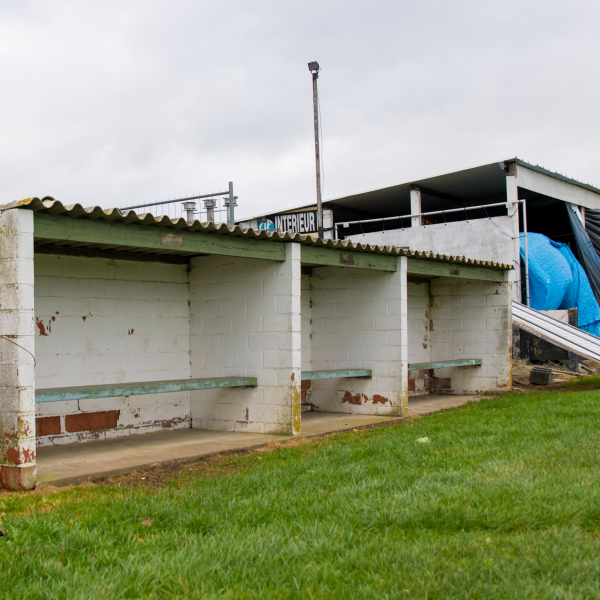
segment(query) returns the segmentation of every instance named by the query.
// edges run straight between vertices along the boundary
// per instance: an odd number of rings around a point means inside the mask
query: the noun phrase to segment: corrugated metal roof
[[[513,300],[512,305],[512,321],[525,330],[562,348],[595,361],[600,361],[600,342],[599,338],[576,327],[561,322],[540,311],[535,310]]]
[[[117,208],[106,209],[96,206],[85,208],[80,204],[65,205],[51,197],[29,198],[0,206],[0,211],[17,208],[80,219],[120,222],[126,224],[150,226],[236,237],[242,237],[277,242],[291,242],[335,249],[341,249],[367,253],[402,256],[432,261],[479,266],[502,270],[513,269],[512,265],[490,261],[481,261],[458,256],[443,255],[428,251],[413,251],[406,248],[354,243],[349,240],[327,240],[297,233],[257,230],[250,228],[243,229],[238,226],[230,227],[225,224],[216,224],[212,222],[186,221],[182,218],[171,219],[167,216],[155,216],[150,213],[138,214],[132,210],[121,210]]]
[[[520,166],[600,195],[600,189],[587,183],[581,182],[545,168],[539,165],[534,165],[516,157],[510,157],[502,160],[411,180],[388,186],[353,193],[323,200],[323,208],[338,208],[338,212],[343,212],[342,208],[356,208],[382,214],[378,216],[394,216],[402,214],[410,214],[410,191],[412,184],[424,188],[423,195],[428,196],[427,189],[453,195],[468,202],[476,201],[480,204],[489,203],[497,200],[485,198],[497,194],[505,194],[506,184],[504,169],[504,163],[515,163]],[[270,211],[251,217],[237,219],[241,222],[246,221],[269,214],[296,210],[314,206],[314,202],[276,211]]]

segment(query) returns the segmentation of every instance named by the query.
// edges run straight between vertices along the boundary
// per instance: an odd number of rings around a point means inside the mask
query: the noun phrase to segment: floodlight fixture
[[[320,68],[318,62],[314,61],[308,63],[308,67],[311,72],[318,72]]]

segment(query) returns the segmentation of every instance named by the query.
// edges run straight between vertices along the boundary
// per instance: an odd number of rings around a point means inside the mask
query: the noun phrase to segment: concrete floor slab
[[[432,395],[434,394],[409,399],[409,416],[419,416],[431,413],[450,408],[454,408],[465,404],[469,402],[481,400],[481,396],[469,395]]]
[[[285,441],[293,436],[287,436],[214,431],[197,429],[180,429],[73,444],[38,448],[37,455],[38,479],[42,484],[67,485],[99,480],[151,467],[185,462],[219,453],[263,446],[272,440]],[[309,437],[392,420],[396,417],[387,417],[341,413],[308,412],[302,415],[301,435]],[[473,396],[428,396],[409,400],[409,415],[421,415],[460,405],[480,398]]]

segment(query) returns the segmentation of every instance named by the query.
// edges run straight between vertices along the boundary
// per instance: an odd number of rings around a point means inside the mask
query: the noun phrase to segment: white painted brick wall
[[[451,279],[432,279],[431,284],[433,330],[431,334],[431,361],[467,358],[480,358],[484,361],[481,368],[468,367],[436,370],[436,377],[452,377],[452,393],[468,393],[510,389],[511,383],[511,353],[512,343],[511,284]]]
[[[301,331],[302,353],[302,370],[311,370],[311,348],[312,320],[311,297],[311,276],[304,273],[301,277]]]
[[[324,411],[387,415],[402,415],[407,405],[407,332],[406,327],[407,309],[406,262],[402,257],[397,273],[335,267],[313,269],[309,290],[311,302],[311,370],[367,368],[373,371],[373,380],[346,379],[312,380],[312,403],[317,410]]]
[[[22,348],[18,347],[6,339],[0,338],[0,480],[2,484],[13,489],[33,486],[35,479],[35,431],[34,376],[33,283],[33,212],[14,209],[0,213],[0,335],[7,337]]]
[[[189,303],[188,276],[186,265],[124,261],[96,258],[35,255],[36,388],[46,388],[189,378],[191,373],[189,335]],[[67,433],[57,436],[38,438],[39,446],[161,430],[166,427],[190,427],[189,392],[183,392],[53,403],[43,403],[36,406],[39,417],[113,410],[121,410],[117,431]]]
[[[193,427],[222,430],[267,433],[290,433],[300,431],[300,381],[302,354],[301,345],[301,284],[300,245],[286,244],[286,262],[280,263],[271,261],[210,256],[193,259],[190,275],[191,313],[191,349],[193,377],[256,376],[258,381],[257,389],[227,389],[192,392],[192,410]]]
[[[423,278],[415,281],[409,281],[407,286],[408,298],[408,363],[431,362],[431,337],[430,326],[431,322],[430,295],[430,287],[428,279]],[[410,385],[414,385],[414,389],[409,389],[409,397],[413,397],[428,394],[425,378],[420,376],[419,371],[410,371],[409,376],[412,381]]]

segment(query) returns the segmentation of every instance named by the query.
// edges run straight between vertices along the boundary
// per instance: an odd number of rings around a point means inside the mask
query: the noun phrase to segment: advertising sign
[[[317,211],[314,209],[305,209],[296,211],[267,215],[258,219],[258,228],[262,230],[276,230],[282,232],[288,231],[293,233],[310,234],[317,234]]]

